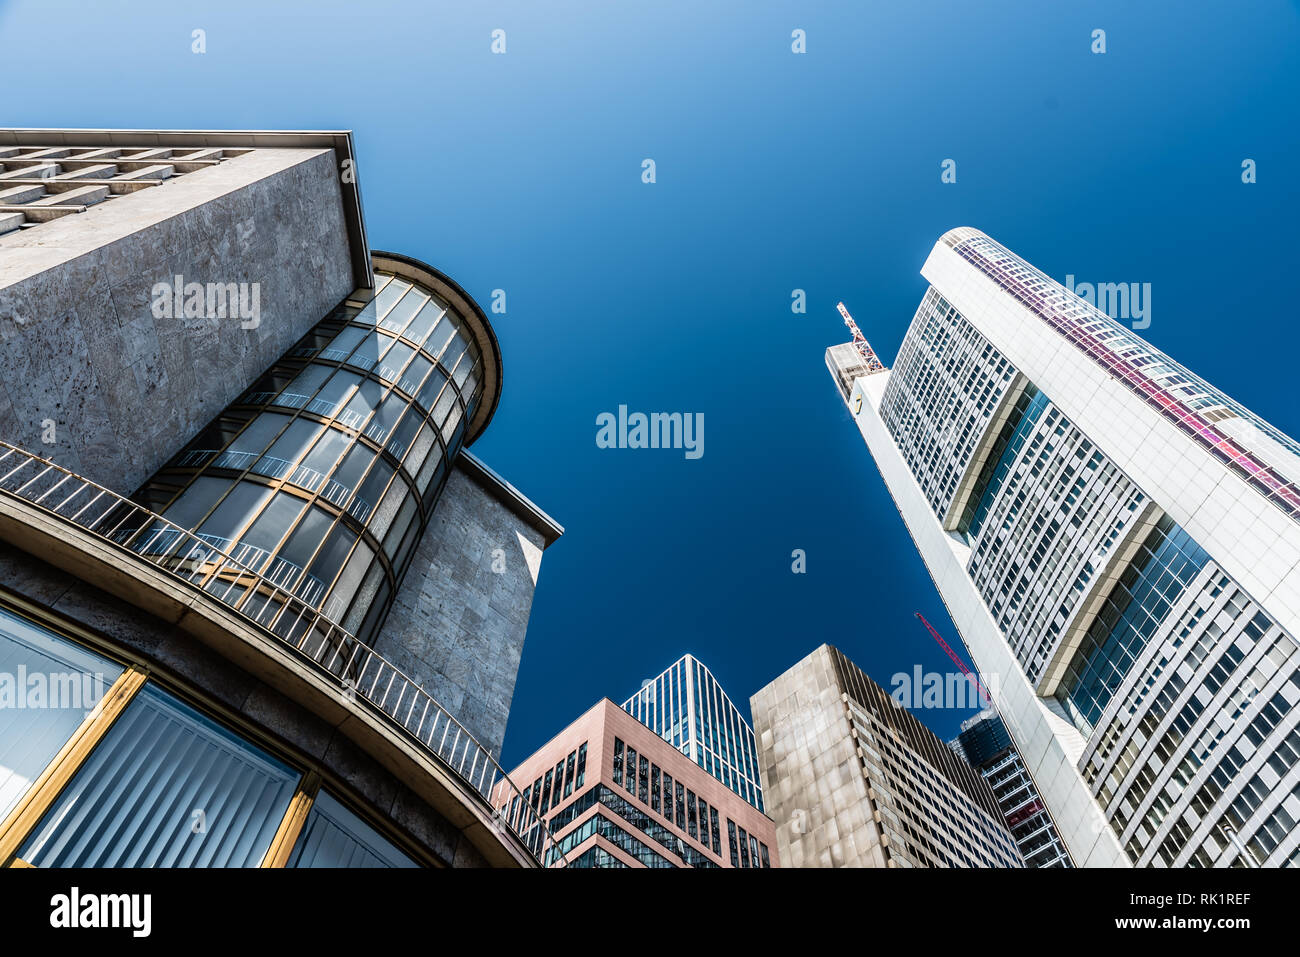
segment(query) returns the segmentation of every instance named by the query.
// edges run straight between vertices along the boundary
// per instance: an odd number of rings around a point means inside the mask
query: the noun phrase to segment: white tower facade
[[[921,271],[930,285],[891,369],[873,371],[853,343],[829,348],[826,361],[979,672],[998,675],[997,705],[1076,863],[1082,866],[1275,866],[1300,864],[1300,589],[1300,445],[982,233],[962,227],[942,236]]]

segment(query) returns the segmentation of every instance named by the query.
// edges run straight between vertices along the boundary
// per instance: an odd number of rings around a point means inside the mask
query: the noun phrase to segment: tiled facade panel
[[[56,220],[0,236],[0,436],[118,492],[127,493],[147,478],[355,286],[335,157],[330,150],[260,149]],[[179,275],[185,283],[243,283],[249,297],[258,289],[258,321],[156,312],[156,284],[174,284]]]
[[[508,822],[521,817],[520,799],[546,820],[558,848],[546,857],[547,866],[579,867],[713,868],[722,867],[769,868],[786,863],[778,851],[773,822],[651,730],[605,698],[521,764],[510,776],[522,793],[499,809]]]
[[[791,866],[883,866],[910,867],[1020,866],[1020,859],[988,784],[836,649],[823,645],[753,697],[751,705],[760,737],[760,768],[776,822],[781,858]]]
[[[932,288],[926,295],[910,327],[887,385],[881,415],[937,515],[942,517],[951,504],[963,474],[1016,370]]]
[[[818,649],[751,697],[751,710],[759,742],[759,762],[768,809],[776,825],[776,838],[782,864],[791,867],[887,867],[888,857],[868,799],[867,782],[845,714],[839,684],[829,655]]]
[[[544,544],[542,538],[458,467],[453,470],[375,642],[375,648],[406,673],[414,677],[494,755],[500,754],[520,663]],[[494,551],[504,551],[503,561],[494,568]]]

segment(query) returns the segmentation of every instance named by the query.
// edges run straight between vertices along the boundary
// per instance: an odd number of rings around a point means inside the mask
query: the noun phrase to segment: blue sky
[[[1297,310],[1286,276],[1296,274],[1299,16],[1296,3],[1258,2],[1249,9],[1208,3],[966,3],[431,3],[303,4],[227,2],[214,4],[0,3],[8,85],[0,123],[26,127],[353,128],[371,244],[432,262],[486,303],[495,288],[507,290],[507,315],[493,317],[504,353],[505,391],[494,423],[474,450],[568,528],[544,560],[502,761],[510,767],[604,695],[620,700],[687,650],[700,656],[739,703],[824,640],[836,644],[886,686],[894,672],[950,667],[912,615],[919,609],[953,642],[956,635],[822,363],[824,347],[845,339],[834,305],[842,298],[889,363],[926,286],[918,271],[938,235],[955,225],[976,225],[1059,280],[1152,283],[1151,341],[1292,435],[1300,432],[1293,382]],[[705,455],[688,461],[680,451],[598,449],[595,417],[618,408],[703,413]],[[919,716],[946,737],[969,712],[925,711]],[[52,70],[49,47],[29,40],[71,22]],[[807,290],[808,314],[790,313],[794,288]],[[507,54],[490,53],[491,30],[506,30]],[[1242,159],[1257,160],[1258,183],[1241,183]],[[940,162],[956,159],[957,183],[940,183]],[[807,54],[791,53],[793,29],[806,30]],[[807,574],[791,573],[793,549],[806,550]],[[1090,52],[1093,29],[1106,30],[1107,53]],[[194,28],[206,30],[206,54],[190,52]],[[643,159],[655,159],[657,183],[641,183]]]

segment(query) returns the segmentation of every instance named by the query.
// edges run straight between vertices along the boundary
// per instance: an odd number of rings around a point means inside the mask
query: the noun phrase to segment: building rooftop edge
[[[522,519],[543,536],[547,548],[565,533],[566,529],[498,473],[467,449],[462,449],[455,463],[491,492],[518,517]]]
[[[534,748],[525,756],[508,772],[507,776],[513,781],[521,768],[563,736],[575,725],[593,711],[607,703],[612,705],[614,709],[621,712],[622,710],[614,701],[606,696],[602,696],[598,699],[588,708],[579,714],[541,744]]]
[[[340,171],[347,168],[353,175],[339,177],[350,251],[356,285],[369,288],[374,284],[351,130],[220,130],[52,128],[0,128],[0,145],[21,146],[191,146],[262,148],[329,148],[335,151]]]

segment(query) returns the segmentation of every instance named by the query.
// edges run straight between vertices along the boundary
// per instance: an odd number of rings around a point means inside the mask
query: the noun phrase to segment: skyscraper
[[[563,530],[467,449],[488,427],[502,390],[502,355],[488,319],[469,294],[439,270],[400,254],[370,252],[349,132],[0,130],[0,464],[0,866],[219,866],[470,865],[537,866],[550,835],[526,814],[518,831],[500,827],[491,801],[512,787],[497,763],[542,552]]]
[[[645,681],[640,691],[624,702],[623,709],[647,726],[760,811],[764,811],[762,790],[759,779],[753,730],[709,670],[692,655],[688,653],[655,678]]]
[[[1068,867],[1072,865],[1055,825],[1022,761],[1002,719],[993,710],[985,710],[964,722],[957,738],[948,743],[951,748],[985,778],[991,788],[1026,867],[1039,868]]]
[[[776,828],[777,845],[783,865],[790,867],[1020,867],[1021,859],[988,782],[836,648],[823,644],[752,697],[751,708],[759,740],[760,771]]]
[[[853,343],[829,348],[826,361],[978,670],[1001,676],[998,707],[1076,865],[1246,866],[1295,864],[1300,857],[1300,654],[1300,445],[979,231],[960,227],[942,236],[921,271],[930,284],[891,369],[875,370]]]
[[[506,825],[527,832],[527,815],[544,822],[555,838],[555,849],[544,857],[549,866],[584,868],[717,868],[764,868],[778,866],[773,821],[701,767],[678,746],[607,699],[602,699],[510,773],[520,795],[504,795],[498,804]]]

